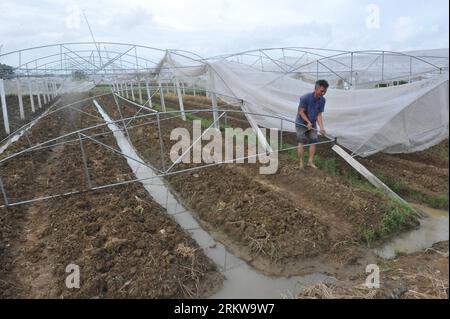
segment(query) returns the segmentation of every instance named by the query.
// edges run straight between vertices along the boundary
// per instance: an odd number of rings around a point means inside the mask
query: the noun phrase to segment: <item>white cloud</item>
[[[399,41],[400,42],[405,42],[411,39],[411,38],[414,34],[415,30],[419,31],[420,27],[415,26],[415,24],[412,18],[410,17],[400,17],[396,20],[394,30],[395,31],[394,36],[395,40]]]
[[[448,1],[437,0],[434,6],[425,5],[419,0],[408,1],[404,0],[331,0],[327,1],[285,0],[215,0],[168,1],[164,0],[82,0],[40,0],[38,6],[34,0],[0,0],[0,12],[10,12],[3,17],[0,26],[0,36],[3,52],[60,41],[68,42],[89,41],[91,37],[81,12],[85,11],[97,40],[136,43],[155,47],[185,49],[197,52],[204,56],[263,47],[296,46],[323,47],[334,49],[384,49],[399,50],[448,47]],[[367,29],[367,5],[373,3],[380,6],[380,28]]]

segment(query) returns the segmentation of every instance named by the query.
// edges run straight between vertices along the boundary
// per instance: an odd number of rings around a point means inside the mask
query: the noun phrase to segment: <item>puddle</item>
[[[420,251],[430,247],[434,244],[438,242],[449,240],[449,212],[435,209],[419,205],[412,204],[413,207],[422,212],[427,216],[421,219],[420,220],[420,228],[407,232],[396,237],[379,249],[375,249],[375,253],[379,256],[385,259],[393,259],[398,253],[409,254]]]
[[[264,275],[258,272],[241,259],[228,252],[224,245],[214,240],[209,233],[202,229],[189,211],[170,193],[163,179],[159,177],[152,169],[129,158],[125,158],[138,179],[146,179],[141,182],[155,201],[165,208],[181,227],[190,233],[192,237],[204,251],[209,258],[214,261],[226,278],[223,284],[223,288],[210,298],[237,298],[241,299],[250,298],[292,298],[300,292],[304,286],[326,281],[330,282],[335,279],[322,274],[314,274],[307,276],[279,277],[272,277]],[[125,154],[142,162],[136,151],[125,136],[111,120],[99,104],[94,100],[95,105],[113,133],[121,150]]]

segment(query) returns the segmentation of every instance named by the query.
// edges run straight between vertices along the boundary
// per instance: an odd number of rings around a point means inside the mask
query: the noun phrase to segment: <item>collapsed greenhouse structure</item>
[[[389,185],[392,193],[399,192],[390,181],[395,165],[407,165],[402,178],[412,185],[408,195],[419,194],[423,200],[447,198],[447,203],[434,208],[448,208],[448,186],[442,184],[448,177],[448,163],[432,157],[429,168],[419,161],[401,162],[401,158],[447,143],[449,130],[448,49],[410,52],[366,51],[355,52],[296,47],[263,49],[205,58],[191,52],[159,49],[133,44],[95,42],[91,43],[65,43],[21,50],[0,55],[1,64],[12,66],[13,72],[2,72],[0,83],[2,114],[0,173],[0,207],[6,212],[1,220],[6,263],[1,273],[6,279],[5,294],[20,295],[10,283],[31,266],[24,254],[9,253],[15,228],[35,229],[38,234],[25,249],[47,277],[38,279],[37,287],[47,296],[128,296],[166,297],[233,296],[244,275],[254,284],[241,291],[242,296],[276,296],[298,293],[299,286],[329,280],[328,274],[346,275],[357,268],[356,259],[376,258],[362,243],[384,238],[418,225],[417,216],[408,212],[408,207],[366,187],[364,179],[330,149],[332,145],[340,145]],[[241,165],[256,155],[247,149],[242,158],[212,163],[184,163],[180,159],[205,141],[204,136],[214,130],[223,131],[229,127],[249,127],[265,153],[277,153],[280,165],[276,174],[264,176],[257,174],[257,164]],[[299,173],[291,153],[296,149],[294,121],[300,95],[311,92],[317,79],[327,79],[331,86],[327,93],[325,120],[328,134],[319,141],[320,171]],[[89,286],[72,294],[44,280],[64,275],[64,269],[49,269],[49,264],[67,264],[71,261],[81,264],[88,274]],[[182,128],[194,134],[192,124],[199,120],[204,130],[173,162],[173,129]],[[265,133],[264,128],[278,130],[276,141]],[[318,192],[330,197],[317,204],[313,198]],[[362,186],[348,181],[349,175],[357,177]],[[64,251],[70,245],[74,253]],[[17,268],[17,259],[25,265]],[[129,263],[135,264],[130,273]]]

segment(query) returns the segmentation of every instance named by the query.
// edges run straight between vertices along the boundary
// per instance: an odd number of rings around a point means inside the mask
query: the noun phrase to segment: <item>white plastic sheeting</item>
[[[324,116],[325,128],[329,134],[338,138],[338,143],[359,155],[366,156],[381,151],[389,153],[403,153],[423,150],[440,142],[449,136],[449,114],[448,72],[428,79],[399,86],[373,89],[343,90],[329,89],[326,97],[327,101]],[[221,60],[209,64],[210,72],[197,67],[197,75],[191,67],[189,77],[209,75],[209,85],[205,89],[214,91],[224,96],[233,96],[244,101],[243,109],[250,112],[274,115],[286,118],[289,121],[284,121],[282,130],[294,132],[295,128],[293,122],[295,118],[300,96],[313,90],[312,84],[277,73],[263,72],[239,63]],[[257,124],[264,127],[281,129],[281,120],[268,117],[255,115],[253,118]],[[170,63],[172,59],[165,59],[165,63]],[[182,77],[181,71],[176,77]],[[173,67],[179,66],[173,63]]]

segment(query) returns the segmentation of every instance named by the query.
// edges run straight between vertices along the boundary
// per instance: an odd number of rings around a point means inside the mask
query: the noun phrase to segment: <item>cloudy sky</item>
[[[187,1],[165,0],[91,0],[87,1],[61,0],[0,0],[0,43],[2,53],[38,45],[92,40],[82,14],[84,9],[97,40],[104,41],[134,43],[162,48],[191,50],[205,56],[261,48],[289,46],[303,46],[345,50],[379,49],[399,51],[420,49],[449,48],[449,0],[368,0],[330,0],[326,1],[280,0],[191,0]]]

